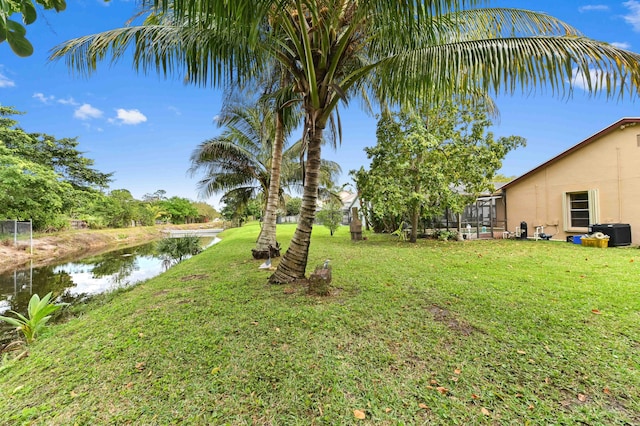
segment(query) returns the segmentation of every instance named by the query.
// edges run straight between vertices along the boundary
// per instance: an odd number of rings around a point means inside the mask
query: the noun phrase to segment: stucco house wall
[[[507,228],[513,232],[523,221],[527,223],[529,236],[533,235],[536,226],[543,226],[545,234],[552,234],[554,239],[564,239],[571,235],[581,235],[588,232],[587,219],[589,224],[602,223],[623,223],[631,225],[632,245],[640,245],[640,118],[624,118],[506,185],[502,189],[506,204]],[[583,214],[589,216],[581,220]]]

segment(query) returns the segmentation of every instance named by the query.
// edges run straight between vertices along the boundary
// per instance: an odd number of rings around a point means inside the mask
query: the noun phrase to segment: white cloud
[[[181,111],[176,107],[172,106],[169,106],[168,109],[173,112],[178,116],[182,115]]]
[[[80,104],[73,99],[75,98],[69,97],[66,99],[58,99],[57,102],[64,105],[69,105],[76,106]]]
[[[34,93],[32,97],[39,100],[40,101],[45,104],[49,104],[51,102],[55,99],[54,96],[47,96],[42,93],[37,92],[35,93]]]
[[[116,122],[119,124],[132,125],[136,125],[147,121],[147,117],[138,110],[136,109],[126,110],[121,108],[116,110],[117,111],[117,115],[116,119],[110,119],[109,122]]]
[[[596,85],[600,90],[605,89],[606,80],[607,80],[606,75],[602,74],[602,71],[598,71],[594,69],[589,69],[589,76],[592,89],[596,89]],[[574,67],[572,74],[572,84],[577,88],[587,91],[589,90],[588,82],[584,75],[578,73],[578,69]],[[611,81],[614,85],[619,87],[620,81],[614,83],[614,81],[612,78]]]
[[[102,117],[103,113],[102,111],[98,109],[93,107],[89,104],[85,103],[74,111],[74,117],[83,120],[85,120]]]
[[[0,88],[4,88],[13,87],[15,86],[15,82],[11,80],[7,77],[4,74],[0,73]]]
[[[626,42],[611,42],[613,43],[609,43],[613,46],[621,49],[630,50],[631,48],[631,44]]]
[[[579,12],[584,13],[582,12],[597,11],[608,11],[610,6],[598,4],[596,5],[587,5],[579,7]]]
[[[636,0],[630,0],[623,3],[623,5],[631,12],[627,15],[623,16],[624,20],[633,26],[634,31],[640,32],[640,2]]]

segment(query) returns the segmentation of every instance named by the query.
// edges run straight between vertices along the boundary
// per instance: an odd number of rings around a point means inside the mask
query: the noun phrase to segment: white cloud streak
[[[581,13],[593,11],[607,11],[609,10],[609,6],[600,4],[595,4],[597,5],[587,5],[579,7],[579,12]]]
[[[631,45],[630,43],[624,42],[611,42],[613,43],[609,43],[613,46],[621,49],[630,50],[632,46]]]
[[[47,96],[42,93],[37,92],[35,93],[34,93],[32,97],[36,99],[45,104],[49,104],[54,100],[54,96]]]
[[[98,118],[102,117],[103,113],[102,111],[94,107],[89,104],[85,103],[78,108],[74,112],[74,117],[81,120],[86,120]]]
[[[0,73],[0,88],[6,88],[15,87],[15,82],[4,75],[5,74]]]
[[[631,12],[623,17],[623,19],[633,27],[634,31],[640,32],[640,2],[636,0],[630,0],[623,3],[623,6],[627,8]]]
[[[57,102],[64,105],[69,105],[76,106],[80,105],[79,103],[74,100],[74,98],[70,97],[69,97],[65,99],[58,99]]]

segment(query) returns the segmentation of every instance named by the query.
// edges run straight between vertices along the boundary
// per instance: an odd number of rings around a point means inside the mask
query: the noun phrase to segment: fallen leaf
[[[434,389],[433,386],[428,385],[425,387],[429,390]]]
[[[445,394],[448,392],[448,389],[444,387],[441,386],[436,388],[437,391],[444,395]]]
[[[530,358],[528,361],[529,363],[534,364],[535,362],[535,360]]]
[[[257,326],[259,323],[257,321],[253,321],[252,323],[251,321],[251,324]]]
[[[220,367],[216,367],[212,369],[211,374],[214,375],[219,373],[220,369]]]
[[[276,332],[280,332],[282,330],[278,327],[276,327],[275,330]]]
[[[77,397],[77,393],[75,391],[71,391],[70,394],[71,397],[73,398]]]
[[[459,375],[461,374],[461,370],[459,369],[455,369],[454,372],[454,374]]]
[[[130,389],[131,388],[132,388],[134,384],[132,383],[134,382],[130,382],[126,384],[126,388]]]
[[[388,413],[392,411],[392,409],[390,408],[385,408],[385,413]]]
[[[476,394],[472,394],[471,397],[473,399],[479,399],[480,397],[480,396]]]
[[[630,259],[630,263],[633,263],[634,261],[634,259]]]
[[[433,379],[431,379],[430,382],[430,384],[435,385],[437,384],[437,381]]]
[[[419,406],[419,408],[427,410],[428,409],[430,408],[425,404],[424,403],[420,403]]]
[[[456,382],[460,379],[458,377],[454,376],[449,379],[454,382]]]
[[[545,382],[546,384],[550,384],[551,382],[550,378],[546,377],[548,378],[545,378]]]
[[[533,410],[535,408],[533,404],[530,404],[528,407],[529,410]]]
[[[580,402],[586,402],[587,398],[587,396],[583,394],[578,394],[578,396],[577,397]]]
[[[481,413],[486,416],[490,416],[490,411],[487,409],[483,407],[481,409]]]
[[[594,314],[599,315],[602,313],[597,309],[592,309],[592,311],[590,311]]]
[[[353,413],[355,418],[360,419],[364,419],[366,418],[366,414],[363,411],[359,410],[354,410]]]
[[[135,366],[136,370],[141,371],[143,371],[145,368],[145,362],[137,362]]]
[[[610,395],[611,393],[608,387],[607,389],[606,386],[603,390],[604,393]]]
[[[519,393],[514,396],[517,398],[521,398],[525,395]]]
[[[144,336],[144,334],[142,333],[140,333],[138,334],[139,338],[143,338]]]
[[[522,355],[526,354],[526,351],[521,350],[517,350],[518,355],[519,354],[523,354]]]

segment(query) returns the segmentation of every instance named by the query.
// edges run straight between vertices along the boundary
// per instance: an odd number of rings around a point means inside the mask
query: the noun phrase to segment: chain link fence
[[[29,248],[32,254],[33,248],[33,236],[32,221],[4,220],[0,220],[0,243],[6,245],[12,245],[16,247],[23,245]]]

